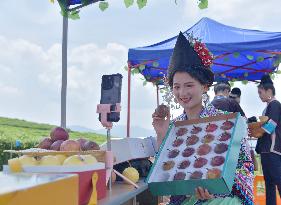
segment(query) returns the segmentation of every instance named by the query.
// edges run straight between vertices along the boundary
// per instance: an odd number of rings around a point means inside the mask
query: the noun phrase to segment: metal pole
[[[107,151],[112,151],[111,148],[111,141],[110,130],[111,129],[107,128]]]
[[[107,128],[107,151],[112,151],[111,145],[111,141],[110,128]],[[109,185],[109,189],[111,192],[112,188],[112,178],[111,174],[112,172],[112,168],[110,171]]]
[[[157,108],[159,105],[159,87],[160,86],[156,85],[157,91]]]
[[[66,104],[67,86],[67,48],[68,30],[68,18],[67,16],[65,17],[64,15],[63,20],[63,26],[62,45],[62,77],[61,96],[61,127],[66,128]]]
[[[127,117],[127,137],[130,137],[130,95],[131,79],[131,67],[129,63],[128,66],[128,103],[127,108],[128,106]]]

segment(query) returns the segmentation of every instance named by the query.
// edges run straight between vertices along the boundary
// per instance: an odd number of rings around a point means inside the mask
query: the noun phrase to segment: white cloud
[[[61,45],[55,44],[46,50],[39,45],[25,40],[8,39],[2,36],[0,39],[0,46],[1,50],[0,55],[0,69],[1,73],[0,78],[1,83],[0,88],[0,94],[2,109],[0,111],[0,115],[4,116],[22,118],[29,120],[59,124],[60,120],[60,99],[61,77]],[[123,75],[122,98],[122,111],[120,124],[126,124],[127,114],[127,73],[123,68],[127,60],[127,48],[122,45],[115,43],[108,43],[104,48],[91,43],[68,49],[68,79],[67,102],[67,125],[77,124],[82,125],[96,129],[101,127],[97,119],[96,106],[99,102],[100,98],[100,92],[101,76],[105,74],[110,74],[119,72]],[[142,119],[151,118],[152,107],[156,106],[155,90],[151,89],[151,85],[143,87],[141,80],[136,76],[132,76],[131,98],[131,125],[138,125],[142,127],[151,127],[151,122]],[[11,46],[7,49],[2,49],[7,45]],[[11,103],[10,98],[17,99]]]
[[[0,72],[3,73],[10,73],[11,72],[11,68],[8,67],[0,64]]]
[[[19,95],[21,94],[19,89],[18,88],[7,85],[4,85],[0,84],[0,95],[4,96],[3,97],[2,99],[6,97],[7,96],[12,96],[23,97]]]

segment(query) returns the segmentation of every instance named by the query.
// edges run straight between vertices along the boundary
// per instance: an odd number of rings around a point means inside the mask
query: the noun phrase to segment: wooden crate
[[[20,150],[4,150],[4,152],[16,154],[21,155],[27,155],[35,157],[37,156],[56,155],[60,154],[69,156],[74,155],[78,155],[76,154],[83,155],[88,155],[88,154],[92,155],[96,158],[98,162],[105,162],[106,160],[106,151],[99,150],[81,151],[52,151],[48,150],[44,151]]]

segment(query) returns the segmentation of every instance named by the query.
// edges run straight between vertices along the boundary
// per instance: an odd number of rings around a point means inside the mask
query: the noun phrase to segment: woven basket
[[[264,123],[268,121],[269,119],[269,117],[267,116],[259,116],[260,123],[261,122],[263,122]]]
[[[264,123],[265,122],[253,122],[255,123],[250,123],[248,124],[249,134],[252,137],[258,138],[262,137],[265,132],[262,128],[261,128]]]

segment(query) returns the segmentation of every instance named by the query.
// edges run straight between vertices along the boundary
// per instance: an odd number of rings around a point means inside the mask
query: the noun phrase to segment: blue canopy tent
[[[225,25],[208,18],[202,18],[201,20],[183,33],[186,37],[189,32],[194,37],[202,40],[215,57],[213,64],[211,68],[215,74],[215,79],[216,81],[224,79],[246,81],[254,81],[259,80],[264,73],[271,73],[277,71],[279,64],[281,61],[281,32],[269,32],[254,30],[243,29]],[[129,49],[128,58],[128,73],[135,70],[141,73],[147,81],[151,82],[157,85],[157,105],[159,104],[158,85],[163,85],[163,78],[167,73],[167,69],[170,57],[173,51],[174,46],[176,42],[177,36],[171,38],[155,44],[143,47],[133,48]]]
[[[194,37],[202,40],[214,55],[215,59],[211,68],[215,74],[217,80],[222,78],[226,78],[230,80],[247,80],[252,81],[259,80],[263,74],[263,73],[276,71],[280,62],[281,50],[281,32],[269,32],[237,28],[225,25],[208,18],[202,18],[200,21],[183,33],[187,36],[188,33],[192,33]],[[167,40],[148,46],[129,49],[128,60],[129,67],[138,69],[141,74],[145,77],[147,81],[152,82],[158,85],[164,84],[161,80],[166,73],[169,62],[177,37],[176,36]]]

